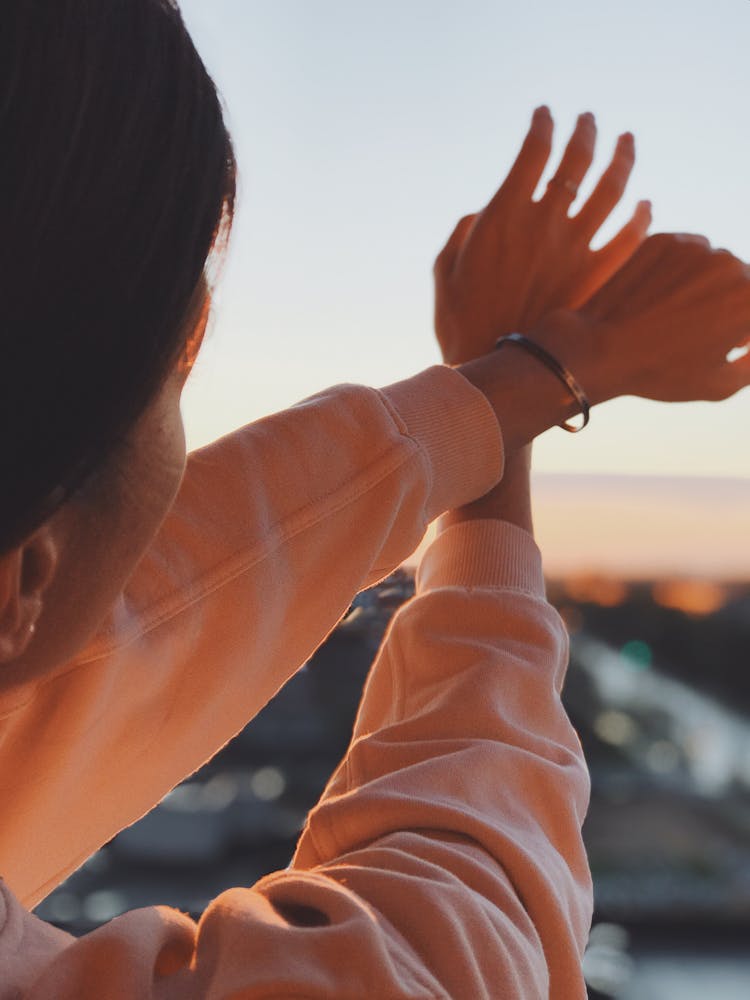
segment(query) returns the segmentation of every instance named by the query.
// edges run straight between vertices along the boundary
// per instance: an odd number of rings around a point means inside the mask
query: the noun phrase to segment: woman
[[[746,337],[750,318],[750,281],[744,264],[695,237],[645,237],[648,206],[598,255],[588,241],[621,196],[633,160],[632,138],[624,137],[592,198],[573,220],[567,210],[593,156],[594,119],[582,116],[544,199],[530,200],[549,156],[552,118],[541,108],[506,183],[483,212],[461,221],[436,265],[438,333],[447,363],[381,390],[342,385],[250,426],[185,459],[179,396],[207,322],[215,250],[226,236],[233,203],[234,162],[216,94],[173,5],[163,0],[9,0],[0,37],[0,165],[4,223],[2,413],[4,480],[0,510],[0,776],[5,806],[0,832],[0,998],[379,997],[584,997],[580,960],[591,916],[590,881],[579,832],[589,791],[579,743],[558,701],[567,658],[565,629],[546,601],[528,510],[528,448],[534,436],[577,413],[579,402],[549,365],[551,356],[574,373],[594,404],[627,392],[662,399],[722,398],[750,382],[750,365],[725,358]],[[307,824],[290,870],[217,897],[199,923],[163,906],[126,914],[78,941],[28,912],[92,852],[142,814],[242,728],[332,630],[357,591],[379,580],[414,549],[429,522],[441,515],[440,533],[420,566],[417,597],[398,614],[371,673],[349,752]],[[496,336],[520,328],[548,353],[542,361],[523,343],[492,350]]]

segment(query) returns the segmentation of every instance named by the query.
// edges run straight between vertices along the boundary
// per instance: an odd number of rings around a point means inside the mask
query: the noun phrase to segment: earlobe
[[[18,659],[28,648],[34,637],[44,604],[44,595],[54,576],[58,561],[57,545],[50,527],[44,526],[15,550],[0,556],[0,663],[8,663]]]

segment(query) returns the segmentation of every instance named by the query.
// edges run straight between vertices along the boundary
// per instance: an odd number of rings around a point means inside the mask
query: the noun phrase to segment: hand
[[[586,381],[595,401],[627,394],[663,401],[723,400],[750,383],[750,354],[728,362],[729,352],[750,345],[750,267],[724,249],[713,249],[705,237],[683,234],[658,234],[649,238],[631,259],[577,314],[566,334],[592,355],[583,363]]]
[[[750,354],[728,362],[729,351],[750,344],[750,268],[726,250],[714,250],[703,237],[660,233],[649,238],[625,266],[579,311],[559,310],[543,318],[529,334],[552,353],[575,375],[593,405],[621,395],[635,395],[662,401],[723,400],[750,383]],[[541,433],[573,415],[577,408],[565,386],[542,364],[522,350],[511,345],[459,366],[459,370],[486,396],[497,415],[508,451],[516,450]]]
[[[505,181],[483,212],[462,218],[434,265],[436,292],[435,329],[445,362],[454,365],[488,352],[503,333],[528,331],[544,314],[559,308],[574,309],[581,305],[623,265],[643,241],[651,221],[650,203],[639,202],[631,219],[606,246],[593,252],[589,243],[621,199],[635,161],[634,138],[629,132],[619,138],[613,158],[587,201],[574,217],[568,215],[569,207],[593,160],[596,130],[593,114],[581,115],[555,175],[541,201],[531,200],[550,156],[553,124],[548,108],[537,108],[521,151]]]

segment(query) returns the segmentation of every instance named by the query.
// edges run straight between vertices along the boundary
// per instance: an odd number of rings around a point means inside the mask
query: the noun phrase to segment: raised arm
[[[17,822],[0,827],[0,852],[6,877],[27,905],[33,905],[101,845],[140,816],[240,730],[323,641],[359,591],[386,575],[416,548],[429,522],[446,510],[481,496],[499,480],[504,462],[498,403],[505,397],[503,418],[512,441],[518,420],[526,420],[530,367],[521,355],[507,358],[501,372],[490,358],[480,367],[489,380],[471,382],[443,365],[380,391],[359,386],[338,387],[240,430],[190,457],[183,488],[161,531],[97,636],[84,653],[52,674],[2,722],[4,738],[26,748],[0,771],[0,784],[17,805]],[[494,303],[496,274],[518,265],[506,242],[484,247],[495,261],[475,290]],[[552,226],[546,267],[566,261],[568,235]],[[556,386],[541,412],[550,427],[568,401],[558,399]],[[511,202],[495,200],[488,220],[499,227]],[[461,282],[441,292],[441,303],[459,300]],[[64,810],[46,794],[53,781]],[[59,746],[80,748],[60,760]],[[92,818],[89,803],[95,798],[101,804]],[[469,315],[461,325],[469,333],[473,320]]]
[[[100,997],[102,968],[113,997],[279,996],[495,997],[506,984],[509,996],[583,998],[579,961],[590,917],[590,884],[579,832],[589,792],[580,747],[558,700],[567,660],[566,631],[545,599],[539,555],[527,530],[497,517],[523,516],[524,492],[508,493],[519,474],[510,462],[508,478],[439,534],[420,566],[416,598],[396,616],[369,681],[350,752],[309,821],[292,870],[219,896],[197,925],[178,912],[161,907],[127,914],[78,942],[34,920],[5,889],[6,926],[0,963],[8,983],[32,1000]],[[110,777],[131,778],[118,756],[134,731],[140,759],[148,754],[156,791],[178,756],[152,752],[179,743],[186,719],[205,746],[215,739],[251,677],[247,654],[258,648],[252,634],[215,634],[232,669],[219,677],[207,667],[198,642],[207,615],[228,613],[237,567],[230,565],[177,609],[165,602],[146,635],[130,634],[124,647],[79,665],[93,672],[60,676],[17,711],[19,723],[3,732],[32,755],[41,739],[50,764],[71,770],[42,848],[52,849],[64,826],[73,776],[92,778],[83,788],[111,806]],[[726,361],[729,349],[745,342],[750,321],[750,278],[744,264],[698,240],[663,236],[649,240],[583,310],[557,313],[530,331],[579,375],[595,402],[625,391],[667,398],[721,398],[750,382],[750,361]],[[536,434],[569,415],[570,403],[552,375],[523,354],[499,351],[447,375],[470,378],[503,421],[507,456],[517,453]],[[267,648],[284,627],[284,602],[261,619]],[[77,695],[78,715],[63,718],[65,690]],[[264,550],[269,574],[278,563],[283,546]],[[92,814],[79,795],[73,829]],[[34,789],[17,788],[24,811],[34,806]],[[114,715],[99,709],[123,701]],[[26,850],[35,855],[41,844],[27,841]],[[279,540],[302,540],[293,530]],[[181,674],[167,666],[188,662]]]
[[[106,968],[108,996],[192,1000],[203,998],[301,996],[328,1000],[372,996],[394,1000],[520,997],[584,998],[579,961],[590,918],[590,884],[578,834],[589,790],[579,745],[558,700],[567,660],[566,631],[545,599],[539,554],[527,530],[528,464],[512,459],[496,498],[498,514],[518,521],[485,520],[453,526],[440,534],[420,566],[416,598],[396,615],[369,678],[350,750],[310,818],[291,869],[217,897],[197,925],[178,912],[160,907],[124,915],[80,940],[47,931],[6,895],[10,918],[36,952],[35,976],[12,956],[6,969],[28,988],[28,1000],[93,1000],[101,995],[101,969]]]
[[[533,358],[510,347],[462,365],[458,371],[440,367],[382,392],[353,387],[325,394],[221,443],[221,462],[214,450],[200,456],[161,541],[150,553],[114,612],[111,625],[83,656],[54,673],[5,709],[3,739],[25,750],[7,758],[0,782],[24,819],[0,828],[0,845],[6,878],[27,905],[34,905],[98,847],[153,806],[174,785],[208,759],[251,718],[326,636],[375,567],[389,571],[383,555],[393,538],[417,540],[429,517],[486,493],[497,479],[502,458],[498,422],[509,454],[575,411],[565,387]],[[674,235],[651,237],[582,311],[561,311],[543,319],[531,333],[575,372],[595,403],[628,392],[664,399],[723,398],[750,382],[750,359],[727,362],[727,351],[745,342],[750,324],[750,278],[745,264],[699,240]],[[337,484],[315,479],[318,468],[337,469]],[[380,428],[376,456],[362,453],[375,428]],[[263,455],[279,479],[263,480]],[[54,800],[46,793],[51,781],[60,794]],[[92,797],[100,803],[95,817],[89,808]]]

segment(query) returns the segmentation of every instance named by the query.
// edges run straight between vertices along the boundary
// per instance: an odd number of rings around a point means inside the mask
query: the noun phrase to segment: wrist
[[[565,387],[553,373],[532,356],[521,350],[493,351],[493,352],[471,362],[458,366],[457,370],[486,397],[495,414],[501,429],[506,453],[515,453],[532,442],[534,438],[551,428],[574,416],[577,411],[576,402]]]
[[[526,446],[519,451],[506,455],[504,476],[500,483],[478,500],[446,513],[439,521],[438,530],[442,531],[455,524],[476,520],[498,520],[511,523],[533,535],[533,530],[530,488],[530,477],[532,446]]]
[[[543,432],[570,419],[581,412],[581,407],[570,389],[556,372],[531,352],[510,345],[473,361],[457,366],[457,370],[485,395],[493,409],[500,424],[507,450],[513,452],[523,447]],[[529,338],[547,352],[572,374],[581,387],[592,406],[616,395],[614,379],[607,374],[607,359],[596,350],[596,330],[580,314],[561,310],[546,317],[529,332]]]
[[[602,325],[591,321],[580,311],[559,310],[546,316],[530,329],[528,336],[554,356],[564,367],[568,369],[583,388],[592,407],[622,394],[617,379],[617,371],[612,358],[602,348],[605,342]]]

